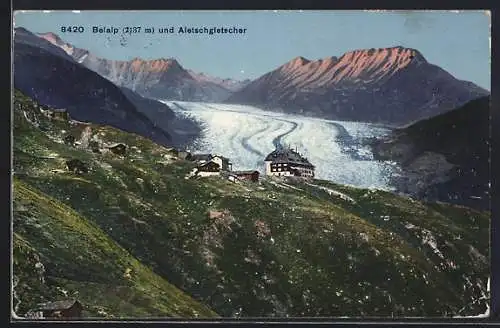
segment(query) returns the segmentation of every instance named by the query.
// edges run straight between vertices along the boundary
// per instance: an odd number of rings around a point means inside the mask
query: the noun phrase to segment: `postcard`
[[[12,318],[28,320],[119,319],[322,318],[444,318],[487,317],[490,312],[490,237],[489,122],[490,92],[490,14],[486,11],[267,11],[16,11],[13,16],[13,109]]]

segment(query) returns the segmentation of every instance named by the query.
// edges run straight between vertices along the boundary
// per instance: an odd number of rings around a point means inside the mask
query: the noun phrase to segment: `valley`
[[[164,101],[177,115],[184,115],[199,122],[203,126],[200,138],[188,149],[200,153],[222,153],[233,161],[233,168],[240,170],[256,169],[264,173],[264,158],[279,145],[288,145],[299,150],[316,166],[316,176],[321,179],[329,180],[337,183],[366,188],[391,189],[388,183],[391,174],[397,173],[398,168],[393,162],[374,161],[370,148],[362,143],[365,138],[378,137],[389,133],[389,129],[367,123],[333,121],[264,111],[251,106],[210,103],[178,102]]]

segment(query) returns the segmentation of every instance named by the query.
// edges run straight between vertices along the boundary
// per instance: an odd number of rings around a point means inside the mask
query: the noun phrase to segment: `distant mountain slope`
[[[175,153],[144,138],[106,126],[71,124],[63,121],[49,121],[40,111],[40,105],[20,93],[15,92],[13,159],[14,189],[14,274],[19,280],[15,292],[25,310],[39,299],[48,300],[65,296],[57,287],[67,290],[69,296],[77,295],[90,314],[111,318],[172,315],[203,318],[215,315],[209,308],[224,317],[312,317],[316,316],[385,317],[477,315],[486,312],[489,300],[486,288],[490,274],[489,249],[489,214],[458,206],[426,203],[380,191],[353,188],[324,181],[281,180],[263,176],[260,183],[243,182],[233,183],[221,177],[184,179],[196,164],[176,158]],[[67,134],[82,135],[86,132],[88,137],[106,144],[121,142],[130,146],[123,157],[108,152],[96,153],[60,142]],[[78,174],[68,171],[64,165],[67,159],[78,159],[88,166],[88,173]],[[38,254],[46,270],[46,283],[41,285],[33,269],[36,260],[32,254]]]
[[[15,43],[27,45],[35,47],[40,48],[52,54],[60,57],[67,60],[74,60],[65,50],[58,47],[54,47],[52,43],[48,40],[41,38],[22,27],[18,27],[14,29],[14,41]]]
[[[84,57],[88,55],[88,51],[87,50],[75,47],[65,42],[57,35],[51,32],[46,33],[39,33],[35,34],[38,38],[45,40],[59,48],[63,51],[69,56],[76,60],[76,61],[81,63],[81,61]]]
[[[16,29],[14,44],[14,85],[41,103],[56,109],[67,109],[73,119],[111,125],[127,131],[137,133],[152,139],[161,144],[177,144],[186,142],[187,135],[194,134],[199,130],[193,122],[184,121],[185,134],[180,135],[164,127],[176,120],[174,113],[165,104],[142,98],[127,91],[127,97],[122,90],[111,82],[76,62],[64,52],[47,41],[38,37],[24,29]],[[166,122],[161,124],[161,129],[151,119],[158,119]],[[163,114],[152,115],[154,110]]]
[[[133,91],[124,87],[120,87],[122,93],[152,122],[154,127],[160,128],[164,131],[168,131],[171,136],[171,141],[168,145],[177,146],[182,146],[188,144],[197,138],[201,132],[201,128],[197,123],[190,119],[182,116],[178,116],[165,104],[156,100],[144,97]]]
[[[137,58],[127,61],[111,60],[97,57],[88,50],[77,48],[70,44],[65,42],[57,35],[51,32],[38,34],[40,37],[58,46],[80,63],[120,86],[126,87],[147,97],[159,99],[219,102],[225,100],[235,91],[246,85],[248,81],[241,81],[211,77],[205,74],[186,70],[174,58],[163,58],[152,60]]]
[[[423,120],[405,128],[399,129],[386,139],[375,142],[374,149],[379,158],[397,161],[403,165],[404,174],[394,182],[400,189],[418,197],[454,203],[482,209],[489,209],[489,192],[490,174],[489,163],[490,97],[483,97],[472,101],[459,108],[429,119]]]
[[[198,73],[188,69],[188,73],[196,80],[202,82],[211,82],[221,86],[232,92],[236,92],[251,82],[251,80],[247,79],[241,81],[227,78],[225,79],[220,78],[207,75],[203,73]]]
[[[253,81],[245,87],[232,95],[226,102],[257,105],[272,110],[279,110],[289,113],[300,113],[332,119],[361,121],[394,124],[406,124],[424,118],[436,115],[461,105],[470,100],[489,93],[470,82],[459,81],[438,66],[428,63],[421,53],[414,49],[399,47],[348,51],[339,58],[333,57],[312,61],[298,57]]]

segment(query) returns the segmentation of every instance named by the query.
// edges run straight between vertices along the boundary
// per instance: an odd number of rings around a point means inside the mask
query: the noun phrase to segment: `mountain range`
[[[296,113],[300,104],[308,108],[300,114],[348,120],[388,123],[408,127],[395,130],[390,136],[372,144],[376,157],[398,161],[403,170],[403,176],[392,180],[398,189],[418,198],[453,202],[483,209],[489,205],[486,185],[489,181],[485,160],[488,156],[486,150],[489,102],[488,92],[471,83],[458,80],[442,69],[427,62],[418,50],[399,47],[348,52],[339,58],[331,57],[322,60],[312,61],[299,57],[251,82],[216,78],[184,69],[174,58],[145,61],[137,58],[129,63],[97,58],[87,51],[66,43],[53,33],[34,34],[22,28],[16,28],[14,43],[14,85],[41,104],[57,109],[64,108],[77,120],[106,124],[144,136],[164,145],[185,145],[197,137],[201,130],[198,124],[186,118],[178,117],[166,104],[144,96],[165,95],[171,91],[183,99],[197,99],[196,93],[203,85],[226,90],[227,102],[249,103],[266,106],[270,110],[278,109],[268,104],[287,104],[282,111]],[[195,88],[178,88],[188,80],[198,84]],[[120,68],[112,73],[115,83],[104,77],[111,75],[109,67]],[[88,67],[98,62],[102,63],[96,71]],[[476,147],[481,154],[479,158],[471,152]],[[469,136],[470,126],[475,126],[473,134]],[[319,99],[331,99],[322,103]]]
[[[389,48],[369,49],[350,51],[339,57],[330,57],[313,61],[302,57],[298,57],[253,81],[242,89],[232,94],[226,102],[230,103],[249,104],[263,107],[269,110],[316,116],[328,119],[362,121],[395,125],[402,125],[442,113],[462,105],[468,101],[489,94],[487,91],[470,82],[458,80],[441,68],[428,62],[420,52],[414,49],[399,46]]]
[[[76,61],[62,49],[22,28],[16,28],[14,39],[14,86],[42,104],[48,106],[54,110],[67,110],[72,118],[81,121],[105,124],[145,136],[161,144],[167,145],[181,145],[189,142],[199,133],[200,129],[196,123],[184,118],[177,117],[168,106],[160,102],[146,98],[124,87],[119,87]]]
[[[57,46],[78,62],[120,86],[126,87],[146,97],[159,99],[247,104],[270,110],[338,120],[347,120],[380,123],[395,126],[407,125],[419,120],[431,117],[461,106],[471,100],[488,95],[488,91],[471,82],[459,80],[438,66],[428,62],[418,50],[400,46],[385,48],[356,50],[347,52],[339,57],[329,57],[317,60],[309,60],[303,57],[297,57],[254,80],[239,81],[213,77],[186,69],[174,58],[163,58],[152,60],[137,58],[127,61],[122,61],[99,58],[87,50],[78,48],[64,41],[57,35],[49,32],[38,35]]]
[[[111,60],[97,57],[87,50],[78,48],[64,41],[56,34],[50,32],[37,34],[42,38],[59,47],[78,62],[120,86],[124,86],[149,98],[176,100],[220,102],[227,99],[233,92],[248,84],[250,80],[239,81],[214,77],[183,68],[175,58],[163,58],[152,60],[147,60],[136,58],[126,61]]]

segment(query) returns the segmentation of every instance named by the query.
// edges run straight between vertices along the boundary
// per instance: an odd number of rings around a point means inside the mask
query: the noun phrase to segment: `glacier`
[[[265,111],[248,105],[171,101],[158,99],[166,104],[178,115],[189,117],[200,123],[203,129],[201,137],[188,148],[190,152],[220,154],[229,158],[233,164],[233,170],[257,170],[264,172],[264,158],[279,144],[288,145],[297,150],[316,166],[315,177],[341,184],[364,188],[387,190],[393,190],[389,183],[390,175],[397,174],[398,168],[394,162],[375,161],[369,148],[361,143],[362,138],[378,137],[389,133],[390,129],[367,123],[337,121]]]

